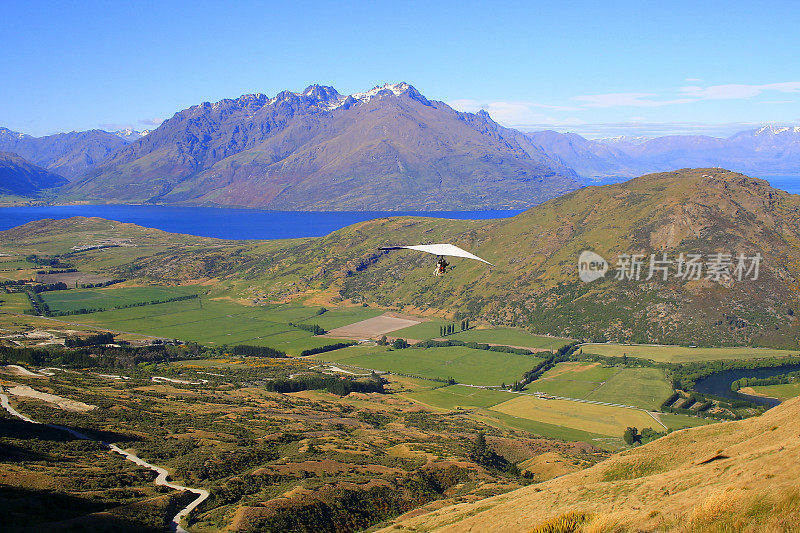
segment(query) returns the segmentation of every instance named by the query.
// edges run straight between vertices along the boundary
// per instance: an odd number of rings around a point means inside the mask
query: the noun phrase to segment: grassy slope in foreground
[[[526,532],[552,518],[574,511],[591,513],[589,526],[599,531],[756,531],[760,532],[793,531],[800,520],[800,498],[797,493],[797,480],[800,475],[800,442],[797,438],[797,419],[800,414],[800,397],[772,409],[760,417],[679,431],[646,445],[616,455],[586,470],[474,503],[456,505],[404,520],[385,529],[392,532],[438,531]]]
[[[581,346],[582,353],[613,357],[620,357],[624,356],[647,359],[659,362],[684,363],[688,362],[730,359],[749,359],[775,357],[779,357],[798,354],[798,350],[782,350],[765,348],[733,347],[727,348],[723,347],[715,348],[660,345],[656,346],[636,344],[590,344]]]

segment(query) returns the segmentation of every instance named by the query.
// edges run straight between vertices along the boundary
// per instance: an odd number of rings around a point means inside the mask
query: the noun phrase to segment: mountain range
[[[613,177],[628,178],[647,173],[692,167],[719,167],[763,175],[795,175],[800,173],[800,127],[779,127],[768,125],[757,129],[739,132],[726,139],[706,136],[678,135],[650,138],[635,137],[588,140],[576,134],[547,131],[528,133],[528,137],[543,151],[563,164],[573,169],[582,177],[590,179]]]
[[[459,113],[443,103],[428,100],[413,87],[404,83],[377,87],[367,92],[344,96],[331,87],[313,85],[298,93],[284,91],[271,98],[261,94],[246,95],[237,99],[197,105],[176,114],[145,137],[121,149],[107,161],[70,185],[66,194],[76,198],[136,202],[245,206],[292,210],[305,209],[450,209],[523,208],[579,187],[576,173],[544,154],[521,133],[498,125],[485,113]]]
[[[32,164],[14,153],[0,151],[0,195],[7,195],[25,197],[35,197],[43,190],[61,186],[67,183],[66,179],[45,169]]]
[[[468,113],[456,111],[443,102],[430,100],[408,83],[384,84],[362,93],[342,95],[332,87],[313,84],[301,92],[284,91],[272,97],[260,93],[196,105],[179,112],[152,131],[139,132],[128,129],[112,132],[97,130],[34,137],[0,127],[0,150],[15,153],[31,163],[70,180],[58,190],[58,201],[77,201],[254,207],[293,210],[419,210],[527,208],[600,179],[625,179],[647,173],[690,167],[723,167],[758,175],[793,175],[800,169],[800,128],[767,126],[723,139],[705,136],[627,137],[591,140],[576,134],[547,131],[525,133],[496,124],[486,112]]]

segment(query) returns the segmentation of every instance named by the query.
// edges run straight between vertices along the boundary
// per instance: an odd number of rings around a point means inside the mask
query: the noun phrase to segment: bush
[[[400,338],[398,338],[393,341],[392,346],[393,348],[398,349],[404,349],[409,347],[409,343],[404,339]]]

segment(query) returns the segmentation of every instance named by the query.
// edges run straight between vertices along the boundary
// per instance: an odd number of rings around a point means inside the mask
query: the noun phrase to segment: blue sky
[[[767,122],[800,124],[800,7],[793,1],[593,2],[572,1],[484,2],[202,2],[136,2],[5,2],[0,27],[4,43],[0,63],[0,126],[36,135],[95,128],[149,128],[187,106],[255,92],[274,94],[285,89],[299,91],[314,82],[335,86],[342,94],[363,91],[383,82],[408,81],[431,99],[442,100],[464,111],[484,108],[501,123],[526,129],[551,128],[593,136],[700,132],[719,136]]]

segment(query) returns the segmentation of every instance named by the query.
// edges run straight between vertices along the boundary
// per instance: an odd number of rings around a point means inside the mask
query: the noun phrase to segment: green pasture
[[[663,413],[659,413],[658,416],[661,421],[668,427],[673,430],[676,430],[706,425],[717,422],[716,420],[690,416],[681,414]]]
[[[315,322],[319,308],[291,304],[270,306],[249,307],[225,300],[209,300],[202,298],[66,317],[72,321],[115,330],[178,339],[213,345],[228,345],[245,344],[267,346],[286,351],[289,355],[297,355],[303,350],[338,342],[334,339],[314,336],[309,332],[287,325],[291,322]]]
[[[800,395],[800,382],[796,382],[794,383],[759,386],[755,386],[751,388],[756,392],[756,394],[762,395],[781,400],[786,400]]]
[[[306,316],[297,320],[298,323],[315,324],[327,330],[329,330],[378,316],[382,314],[383,310],[372,308],[358,306],[360,307],[350,307],[329,309],[321,314],[306,318]]]
[[[583,399],[634,406],[654,411],[673,392],[662,369],[653,368],[640,368],[606,367],[596,363],[565,362],[558,364],[528,386],[526,390],[543,392],[556,396]]]
[[[41,297],[53,312],[68,312],[82,309],[96,309],[100,308],[111,309],[115,307],[145,303],[152,301],[161,301],[197,293],[197,289],[193,287],[164,287],[149,286],[143,287],[106,288],[90,289],[73,289],[40,293]]]
[[[487,409],[479,409],[473,416],[477,419],[493,425],[508,428],[519,429],[535,435],[569,441],[577,441],[590,443],[602,447],[606,446],[604,442],[606,435],[545,422],[531,418],[525,418]]]
[[[667,380],[663,370],[656,368],[621,368],[600,386],[587,395],[585,399],[597,401],[630,405],[650,410],[657,410],[662,402],[672,394],[673,390]]]
[[[0,293],[0,311],[12,313],[23,313],[26,311],[31,309],[29,298],[25,293]]]
[[[426,349],[416,348],[389,351],[380,347],[371,351],[364,351],[353,348],[348,348],[315,356],[327,360],[360,367],[431,378],[453,378],[461,383],[477,385],[499,385],[503,382],[510,383],[521,378],[523,373],[535,366],[542,359],[533,356],[478,350],[459,346]]]
[[[513,328],[472,328],[465,331],[459,331],[444,338],[455,339],[462,341],[525,347],[525,348],[554,350],[569,343],[570,339],[537,335],[532,334],[524,330]],[[432,320],[392,332],[392,336],[420,340],[426,340],[440,337],[440,327],[455,323],[450,321]],[[460,328],[460,322],[455,322],[456,328]]]
[[[420,391],[404,394],[408,397],[430,406],[446,409],[483,407],[487,408],[502,403],[510,398],[509,393],[501,391],[470,387],[459,385],[454,385],[428,390]]]
[[[619,357],[623,356],[653,360],[659,362],[682,363],[688,362],[730,359],[748,359],[786,356],[791,355],[797,355],[798,351],[763,348],[736,347],[730,348],[715,347],[713,348],[695,347],[606,344],[586,344],[581,347],[582,353],[604,356]]]

